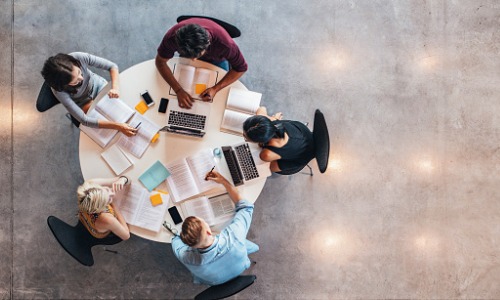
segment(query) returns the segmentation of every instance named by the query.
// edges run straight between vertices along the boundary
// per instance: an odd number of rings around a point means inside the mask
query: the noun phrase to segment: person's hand
[[[190,109],[192,106],[194,101],[192,97],[186,92],[181,88],[176,94],[177,94],[177,98],[179,103],[179,106],[182,108]]]
[[[119,95],[119,90],[117,89],[110,89],[108,93],[109,98],[119,98],[120,94]]]
[[[214,87],[211,87],[202,92],[200,95],[201,96],[203,101],[208,101],[206,102],[213,101],[213,100],[217,91]]]
[[[282,120],[283,116],[282,112],[279,112],[275,114],[271,117],[274,118],[276,120]]]
[[[114,193],[121,191],[126,183],[128,181],[126,177],[123,176],[119,178],[119,179],[112,183],[112,189]]]
[[[212,171],[207,173],[205,178],[208,180],[214,181],[215,182],[221,184],[226,180],[221,174],[216,171]]]
[[[121,123],[119,128],[120,132],[121,132],[127,136],[134,136],[137,134],[137,130],[139,130],[132,127],[128,124],[124,123]]]

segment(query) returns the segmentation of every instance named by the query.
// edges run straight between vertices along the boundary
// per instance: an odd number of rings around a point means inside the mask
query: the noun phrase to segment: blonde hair
[[[199,243],[203,229],[201,220],[193,216],[190,216],[184,220],[182,227],[182,231],[180,235],[181,240],[187,245],[191,247],[192,247]]]
[[[100,213],[105,210],[109,202],[109,198],[110,196],[108,190],[97,184],[91,183],[86,181],[82,185],[78,187],[77,192],[78,204],[79,210],[91,214],[96,213]]]

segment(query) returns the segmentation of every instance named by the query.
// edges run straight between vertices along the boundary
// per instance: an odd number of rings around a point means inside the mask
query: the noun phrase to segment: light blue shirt
[[[246,236],[250,227],[254,206],[248,200],[240,200],[235,207],[236,213],[232,221],[222,232],[214,237],[214,241],[212,245],[205,249],[192,248],[183,243],[179,236],[174,237],[172,244],[173,251],[176,256],[190,271],[193,274],[195,283],[202,283],[210,285],[217,285],[228,281],[238,276],[250,266],[250,261],[248,257],[246,242]]]

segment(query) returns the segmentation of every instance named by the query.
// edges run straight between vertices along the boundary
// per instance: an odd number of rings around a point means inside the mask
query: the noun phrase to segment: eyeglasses
[[[162,225],[163,225],[163,227],[169,231],[174,235],[179,235],[179,233],[177,229],[178,228],[176,228],[166,221],[164,221]]]

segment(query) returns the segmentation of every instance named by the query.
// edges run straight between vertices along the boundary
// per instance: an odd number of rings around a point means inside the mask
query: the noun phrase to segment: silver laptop
[[[171,99],[168,104],[167,111],[167,125],[162,128],[161,131],[165,131],[173,133],[199,137],[203,137],[206,132],[206,128],[209,116],[210,115],[211,103],[200,101],[194,101],[193,106],[189,109],[181,108],[178,103],[178,99]]]
[[[259,153],[260,149],[256,149],[245,142],[236,145],[228,146],[222,146],[221,151],[222,155],[218,166],[221,174],[228,179],[232,179],[234,186],[237,186],[271,176],[271,172],[269,168],[269,163],[263,162],[259,157]]]

